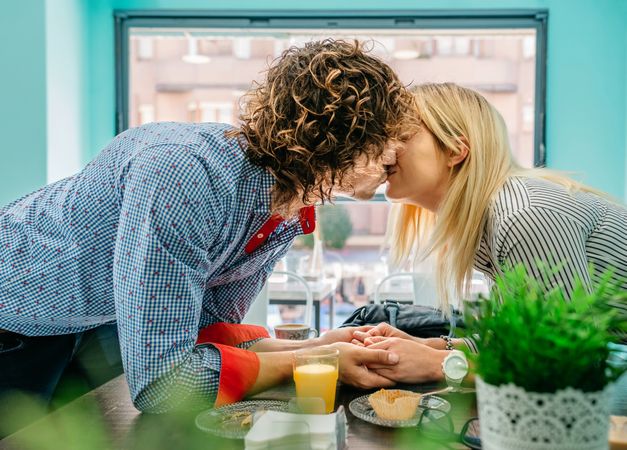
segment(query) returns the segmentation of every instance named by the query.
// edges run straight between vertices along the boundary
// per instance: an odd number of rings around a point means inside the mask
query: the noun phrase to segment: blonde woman
[[[603,194],[555,172],[544,169],[524,169],[512,159],[505,122],[495,108],[477,92],[450,83],[421,85],[415,91],[417,114],[422,123],[419,131],[397,146],[396,165],[389,170],[386,196],[397,204],[393,213],[390,235],[393,261],[401,264],[408,261],[412,253],[421,257],[432,255],[435,259],[440,306],[446,310],[451,298],[463,298],[465,284],[474,268],[493,280],[503,266],[523,263],[531,274],[542,279],[549,286],[561,286],[568,295],[573,290],[577,277],[590,287],[597,279],[589,276],[588,267],[591,263],[599,276],[605,269],[613,268],[616,282],[627,279],[627,209]],[[441,363],[447,355],[446,346],[464,344],[460,341],[447,342],[443,339],[415,340],[385,324],[365,333],[355,333],[356,341],[393,350],[401,355],[401,363],[391,369],[382,369],[380,373],[398,381],[414,382],[442,378]],[[552,265],[561,262],[561,269],[545,277],[539,267],[539,260]]]

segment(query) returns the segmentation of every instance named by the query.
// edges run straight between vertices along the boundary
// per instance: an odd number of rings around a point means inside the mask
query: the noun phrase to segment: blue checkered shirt
[[[246,255],[244,245],[269,217],[272,175],[249,162],[235,139],[224,137],[229,125],[208,124],[155,123],[126,131],[117,137],[78,174],[49,185],[0,209],[0,328],[31,336],[76,333],[117,320],[123,362],[133,401],[140,410],[163,411],[189,400],[210,404],[216,397],[221,365],[220,354],[214,346],[195,346],[198,329],[217,322],[239,323],[276,263],[302,229],[297,219],[281,223],[262,247]]]

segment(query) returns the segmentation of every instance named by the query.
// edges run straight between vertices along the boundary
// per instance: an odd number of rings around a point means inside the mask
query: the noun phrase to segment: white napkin
[[[245,438],[245,450],[288,449],[335,450],[340,450],[345,446],[346,426],[346,419],[343,408],[341,406],[337,413],[320,415],[308,414],[300,414],[272,411],[267,411],[259,416],[256,415],[252,426]]]

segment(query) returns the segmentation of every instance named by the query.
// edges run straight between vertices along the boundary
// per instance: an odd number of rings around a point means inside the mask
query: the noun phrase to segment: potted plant
[[[587,292],[580,282],[567,301],[562,289],[545,290],[541,281],[529,276],[521,265],[505,272],[497,281],[489,296],[468,307],[466,313],[468,328],[474,335],[479,352],[469,356],[475,368],[482,445],[483,449],[549,449],[588,450],[608,448],[609,407],[612,383],[627,369],[607,363],[611,355],[609,343],[616,339],[612,332],[627,330],[626,321],[609,303],[627,303],[627,292],[611,283],[612,273],[605,273],[593,292]]]

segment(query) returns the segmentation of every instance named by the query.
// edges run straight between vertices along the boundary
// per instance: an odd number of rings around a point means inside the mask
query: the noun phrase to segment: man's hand
[[[328,331],[322,336],[316,339],[315,345],[329,345],[338,342],[344,342],[349,343],[353,338],[355,333],[359,333],[363,334],[374,328],[374,326],[368,325],[369,326],[353,327],[348,327],[342,328],[332,329]]]
[[[353,338],[350,342],[357,345],[362,345],[369,346],[372,342],[371,337],[391,337],[409,340],[419,342],[423,341],[421,339],[412,336],[396,328],[385,322],[383,322],[374,327],[372,327],[368,330],[364,331],[359,328],[354,328]]]
[[[392,352],[382,349],[371,349],[357,346],[344,342],[332,344],[331,347],[336,348],[340,351],[339,362],[339,377],[342,382],[364,389],[368,389],[378,387],[389,387],[394,386],[395,382],[369,369],[371,365],[381,368],[390,368],[397,364],[399,360],[398,356]]]
[[[298,341],[294,340],[278,339],[267,338],[259,341],[248,348],[249,351],[253,351],[257,353],[264,352],[291,351],[307,348],[311,348],[323,345],[329,345],[338,342],[350,343],[355,332],[365,333],[374,326],[362,326],[360,327],[350,327],[334,329],[328,331],[321,337]]]
[[[448,352],[443,350],[437,350],[423,344],[411,340],[394,337],[375,336],[368,338],[369,344],[366,350],[383,350],[390,351],[399,356],[399,363],[391,367],[389,364],[369,364],[369,368],[378,374],[393,381],[411,384],[435,381],[439,381],[444,378],[441,365]]]

